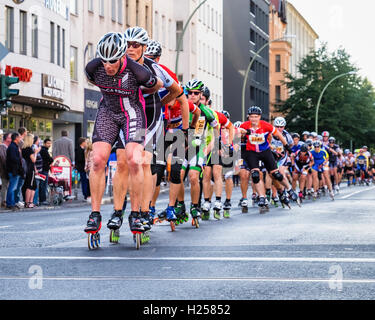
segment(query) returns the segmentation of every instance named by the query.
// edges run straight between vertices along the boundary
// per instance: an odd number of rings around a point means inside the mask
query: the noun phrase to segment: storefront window
[[[45,132],[48,133],[52,133],[52,121],[46,121],[46,127]]]
[[[2,119],[2,126],[3,130],[6,129],[4,130],[8,130],[8,117],[3,116]]]
[[[15,130],[15,118],[11,116],[9,118],[9,130]]]
[[[87,138],[92,139],[92,136],[94,128],[94,122],[92,121],[88,121],[87,124]]]
[[[40,120],[39,123],[39,130],[40,132],[44,132],[45,130],[45,124],[44,120]]]
[[[37,128],[38,128],[37,124],[37,120],[33,119],[32,118],[31,124],[31,128],[30,128],[32,133],[35,134],[37,133]]]

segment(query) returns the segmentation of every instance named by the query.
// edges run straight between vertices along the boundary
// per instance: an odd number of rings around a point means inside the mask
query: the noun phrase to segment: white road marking
[[[368,188],[354,192],[340,198],[341,199],[346,199],[354,195],[362,192],[369,191],[375,189],[375,187],[370,187],[372,188]]]
[[[300,279],[286,278],[164,278],[140,277],[110,277],[104,276],[102,277],[43,277],[43,281],[154,281],[161,282],[170,281],[174,282],[179,281],[179,282],[186,281],[198,281],[227,282],[231,281],[240,282],[295,282],[304,283],[308,282],[313,283],[321,282],[326,283],[331,283],[333,279],[323,279],[315,278],[317,279],[299,278]],[[375,283],[375,279],[344,279],[339,282],[346,283]],[[6,281],[13,280],[30,280],[30,277],[14,277],[10,276],[8,277],[0,277],[0,281],[2,280]]]
[[[13,226],[0,226],[0,229],[4,229],[12,227]]]
[[[330,262],[353,263],[375,263],[375,258],[348,258],[332,257],[328,258],[322,257],[115,257],[117,256],[109,257],[100,257],[78,256],[0,256],[0,260],[98,260],[96,261],[105,260],[116,260],[121,261],[125,260],[130,261],[202,261],[237,262]]]

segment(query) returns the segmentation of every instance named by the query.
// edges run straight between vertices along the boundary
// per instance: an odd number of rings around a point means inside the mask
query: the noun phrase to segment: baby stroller
[[[62,181],[57,178],[53,176],[49,176],[48,178],[49,194],[49,202],[55,206],[57,206],[61,205],[64,199],[64,187],[65,181]]]

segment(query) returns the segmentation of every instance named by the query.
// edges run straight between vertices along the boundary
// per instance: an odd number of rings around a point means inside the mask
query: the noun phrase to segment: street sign
[[[9,53],[8,49],[1,43],[0,44],[0,61]]]

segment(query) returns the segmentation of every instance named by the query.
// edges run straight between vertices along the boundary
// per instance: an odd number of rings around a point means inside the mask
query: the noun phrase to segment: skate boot
[[[242,212],[243,213],[248,213],[248,200],[245,198],[243,198],[241,202]]]
[[[230,200],[227,199],[224,203],[223,210],[223,217],[226,218],[230,218],[231,203]]]
[[[221,211],[223,206],[222,205],[221,201],[217,200],[216,200],[214,204],[214,218],[218,220],[220,220],[221,216]]]
[[[141,218],[140,218],[145,230],[146,231],[147,231],[151,230],[152,224],[152,218],[150,216],[149,212],[141,212]]]
[[[84,230],[88,235],[88,246],[89,250],[93,250],[99,248],[100,242],[100,234],[99,232],[101,228],[101,216],[100,212],[92,212],[89,217],[86,228]]]
[[[271,200],[271,189],[266,189],[266,197],[268,204]]]
[[[151,220],[152,218],[152,224],[154,224],[156,216],[156,211],[155,206],[150,206],[149,209],[149,215]]]
[[[166,210],[164,210],[158,214],[157,217],[158,222],[160,222],[160,223],[164,221],[165,219],[166,221],[167,214]]]
[[[211,202],[207,201],[205,201],[202,207],[202,220],[209,220],[210,216]]]
[[[117,210],[119,211],[114,211],[114,212],[111,217],[107,224],[107,228],[112,230],[116,230],[121,228],[123,221],[123,211],[121,210]]]
[[[101,227],[101,216],[100,212],[92,212],[89,217],[89,220],[87,221],[87,225],[85,229],[84,228],[84,232],[89,233],[96,233],[100,231]]]
[[[303,192],[300,191],[298,195],[298,196],[299,197],[301,204],[304,198],[304,196]]]
[[[265,197],[259,197],[258,205],[260,214],[263,214],[269,210],[268,203]]]
[[[180,225],[181,224],[188,221],[189,217],[187,213],[186,212],[186,207],[184,202],[178,202],[175,208],[175,213],[177,217],[181,217],[180,221]]]
[[[192,205],[190,211],[190,213],[192,217],[192,225],[196,227],[197,228],[199,228],[199,219],[201,216],[200,210],[197,205]]]
[[[143,232],[145,231],[143,223],[142,224],[141,219],[140,212],[138,212],[132,211],[130,214],[128,219],[129,223],[130,230],[133,232]]]
[[[170,221],[171,230],[172,232],[176,230],[175,229],[177,218],[175,214],[175,211],[173,206],[168,206],[166,210],[166,219],[169,223]]]
[[[313,201],[316,201],[318,197],[318,193],[316,192],[314,192],[312,196]]]
[[[334,193],[332,189],[330,192],[329,190],[329,195],[331,198],[333,202],[334,200]]]
[[[290,201],[288,195],[287,196],[285,189],[284,191],[279,193],[279,195],[280,201],[284,209],[285,207],[286,206],[290,209],[291,209],[290,205]]]
[[[258,194],[253,193],[252,196],[252,206],[254,206],[258,203],[259,199],[257,195]]]
[[[293,201],[295,202],[300,206],[301,206],[299,197],[292,188],[288,191],[289,198]]]
[[[272,197],[272,203],[276,208],[279,207],[279,203],[280,201],[278,197],[276,196],[277,197]]]

